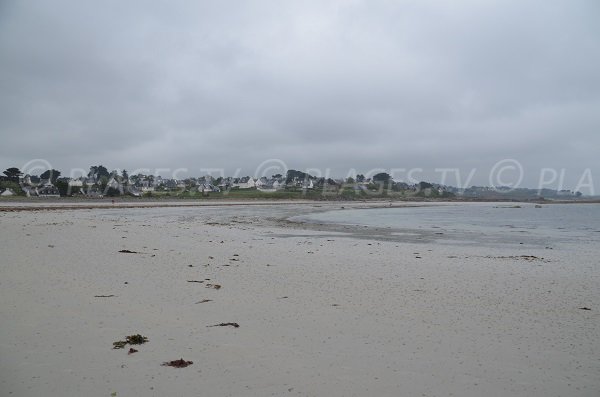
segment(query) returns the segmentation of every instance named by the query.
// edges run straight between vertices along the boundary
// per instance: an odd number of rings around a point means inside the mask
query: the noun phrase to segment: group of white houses
[[[232,188],[247,189],[254,188],[265,191],[272,190],[278,190],[288,186],[300,187],[307,189],[311,189],[314,187],[312,179],[302,180],[295,180],[287,184],[284,178],[270,178],[262,177],[260,178],[244,177],[243,178],[229,179],[225,180],[218,186],[222,188]]]
[[[40,197],[48,198],[55,197],[60,197],[59,189],[49,182],[36,186],[27,186],[23,185],[22,188],[26,196],[29,197],[33,196]]]
[[[193,186],[200,192],[205,193],[232,189],[257,189],[263,191],[272,191],[290,187],[309,189],[314,187],[312,179],[295,179],[286,183],[286,179],[281,176],[267,178],[267,177],[256,178],[248,176],[236,178],[231,177],[221,178],[219,185],[213,183],[213,177],[208,177],[186,180],[163,179],[159,177],[138,179],[132,184],[123,184],[113,174],[106,184],[106,189],[112,188],[118,190],[121,195],[127,193],[135,196],[154,191],[156,187],[163,187],[167,190],[184,189]],[[38,180],[34,182],[30,176],[28,174],[19,182],[26,196],[49,197],[60,197],[59,189],[47,179]],[[79,178],[65,178],[68,185],[68,194],[80,195],[90,197],[102,197],[103,193],[97,183],[96,178],[86,177]],[[10,189],[0,190],[0,196],[8,196],[16,194]]]

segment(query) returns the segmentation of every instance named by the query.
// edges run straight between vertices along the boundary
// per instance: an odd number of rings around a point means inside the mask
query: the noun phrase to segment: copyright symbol
[[[47,160],[43,159],[33,159],[26,163],[21,167],[21,172],[25,175],[33,175],[40,174],[48,170],[52,170],[52,166]]]
[[[517,188],[522,181],[524,175],[523,168],[519,161],[512,159],[503,159],[495,164],[490,171],[489,180],[490,186],[497,191],[501,189],[503,191],[511,191]]]
[[[288,168],[284,161],[280,159],[269,159],[262,162],[256,169],[254,175],[257,178],[266,177],[268,178],[276,174],[280,174],[283,176],[287,175]]]

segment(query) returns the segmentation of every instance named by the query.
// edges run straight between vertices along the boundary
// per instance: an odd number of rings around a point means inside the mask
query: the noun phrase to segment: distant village
[[[47,170],[39,175],[24,174],[16,167],[7,168],[0,177],[0,197],[18,196],[48,198],[72,197],[95,198],[124,196],[141,197],[182,196],[192,197],[197,196],[223,195],[231,192],[252,191],[267,193],[278,192],[318,192],[350,198],[374,196],[398,196],[408,198],[445,198],[517,200],[552,199],[571,199],[580,197],[581,193],[568,190],[556,190],[546,189],[538,190],[523,188],[516,189],[473,186],[465,189],[425,182],[410,184],[400,181],[395,181],[388,173],[380,173],[368,178],[361,174],[343,179],[316,177],[300,171],[292,170],[287,171],[286,175],[276,174],[269,177],[214,177],[209,175],[182,179],[164,178],[160,176],[139,174],[129,175],[127,171],[109,171],[103,165],[90,167],[88,175],[75,178],[61,176],[61,172],[57,170]]]

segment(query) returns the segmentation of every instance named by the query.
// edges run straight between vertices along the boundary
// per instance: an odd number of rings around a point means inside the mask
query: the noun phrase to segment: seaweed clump
[[[136,335],[131,335],[126,337],[127,344],[128,343],[133,345],[137,345],[146,343],[148,340],[148,338],[139,334],[134,334]]]
[[[191,361],[187,361],[182,358],[180,359],[167,362],[164,362],[160,365],[165,366],[169,366],[177,368],[184,368],[188,366],[193,364],[193,362]]]
[[[113,349],[124,349],[127,344],[134,345],[139,345],[148,342],[148,338],[139,334],[133,334],[135,335],[131,335],[127,336],[125,340],[121,340],[119,341],[113,342]]]

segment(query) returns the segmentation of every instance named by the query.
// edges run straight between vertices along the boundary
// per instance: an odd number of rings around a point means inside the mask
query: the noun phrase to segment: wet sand
[[[0,290],[0,396],[163,396],[168,395],[247,396],[284,395],[317,396],[596,396],[600,394],[600,303],[599,248],[580,250],[576,245],[549,250],[526,247],[502,248],[395,241],[361,229],[305,227],[280,220],[292,214],[363,204],[282,204],[277,206],[216,206],[192,208],[83,208],[72,210],[0,212],[1,269]],[[133,346],[139,352],[112,349],[114,342],[139,333],[149,338],[146,344]],[[161,367],[161,363],[182,358],[194,363],[186,368]],[[213,326],[235,322],[238,326]]]

